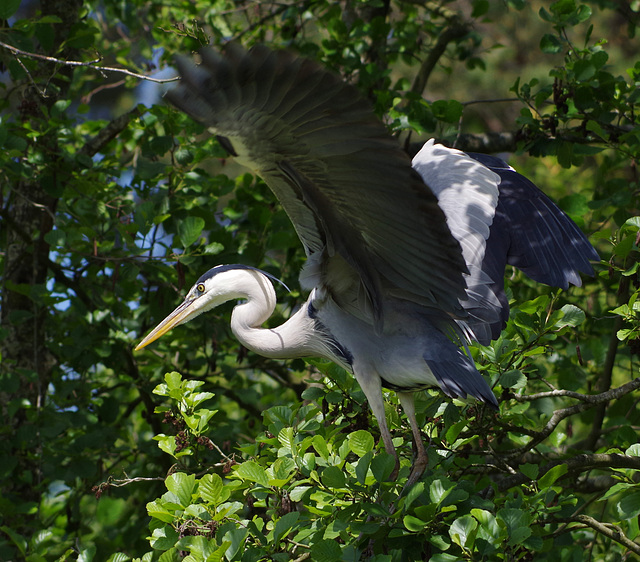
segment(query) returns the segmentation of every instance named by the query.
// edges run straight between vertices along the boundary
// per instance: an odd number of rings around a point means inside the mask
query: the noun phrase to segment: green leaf
[[[192,245],[200,236],[205,225],[205,221],[200,217],[190,216],[178,223],[178,235],[183,246],[186,248]]]
[[[463,113],[464,107],[461,103],[456,100],[438,100],[432,103],[432,110],[435,117],[440,120],[450,123],[458,123]]]
[[[532,480],[536,480],[538,476],[539,472],[539,465],[528,463],[520,465],[519,469],[525,475]]]
[[[18,9],[22,0],[4,0],[0,5],[0,20],[6,20],[10,18]]]
[[[321,479],[323,484],[329,488],[344,488],[346,481],[344,473],[338,467],[334,466],[329,466],[324,469],[321,474]]]
[[[538,481],[538,485],[540,489],[543,489],[553,485],[558,479],[568,472],[568,466],[565,464],[560,464],[555,466],[545,473]]]
[[[393,471],[396,465],[396,459],[391,455],[385,452],[381,452],[372,459],[370,467],[377,482],[386,482]]]
[[[504,373],[500,376],[499,383],[503,388],[509,388],[520,389],[525,387],[527,383],[527,379],[525,375],[519,370],[511,370]]]
[[[630,456],[636,456],[634,457],[640,456],[640,443],[636,443],[632,445],[625,451],[625,455]]]
[[[181,388],[182,382],[182,377],[179,373],[174,371],[166,374],[164,378],[168,388],[172,390]]]
[[[289,495],[291,500],[295,502],[301,501],[303,497],[313,486],[298,486],[291,490]]]
[[[157,500],[153,501],[146,504],[148,515],[166,523],[172,523],[176,517],[170,512]]]
[[[165,484],[168,490],[174,494],[179,500],[181,505],[187,507],[191,502],[192,496],[195,486],[195,474],[188,474],[180,472],[176,472],[168,476],[165,481]]]
[[[455,486],[456,485],[445,479],[435,479],[431,484],[429,490],[429,496],[432,502],[438,505]]]
[[[373,449],[375,442],[373,436],[367,430],[359,430],[348,435],[349,447],[357,456],[362,457]]]
[[[561,319],[556,323],[556,328],[562,328],[568,326],[575,327],[581,325],[585,320],[585,313],[579,308],[575,306],[570,304],[565,304],[561,309],[563,315]]]
[[[464,548],[468,548],[469,547],[468,543],[472,544],[474,539],[475,533],[478,523],[475,518],[470,515],[464,515],[464,516],[457,518],[453,523],[449,529],[449,534],[453,542]]]
[[[113,553],[107,560],[107,562],[128,562],[132,559],[127,554],[123,553]],[[68,554],[72,554],[72,550],[71,552]]]
[[[473,8],[472,13],[472,18],[478,18],[484,15],[488,12],[489,8],[489,0],[474,0],[472,3]]]
[[[530,536],[532,532],[530,528],[530,518],[528,514],[521,510],[516,508],[503,508],[498,511],[497,518],[505,527],[509,538],[508,545],[517,545],[521,543]]]
[[[334,540],[323,539],[314,543],[311,547],[310,551],[311,559],[315,562],[334,562],[342,559],[340,545]]]
[[[235,468],[235,473],[244,480],[248,480],[259,484],[266,487],[268,486],[268,478],[264,468],[254,461],[246,461]]]
[[[274,529],[273,536],[273,543],[277,546],[281,539],[283,539],[288,533],[292,531],[299,518],[300,513],[296,511],[285,514],[276,522]]]
[[[620,518],[624,520],[629,520],[637,517],[640,513],[640,490],[635,490],[630,492],[626,492],[617,504],[616,507]]]
[[[151,547],[158,550],[167,550],[173,547],[179,539],[179,534],[171,525],[165,525],[161,527],[154,529],[150,540]]]
[[[148,180],[165,175],[166,169],[166,163],[150,161],[145,158],[139,158],[136,165],[136,175],[143,180]]]
[[[414,533],[417,533],[423,531],[427,524],[426,522],[416,517],[410,515],[406,515],[403,519],[403,523],[408,530]]]
[[[176,446],[175,440],[175,436],[168,436],[163,434],[159,434],[152,438],[158,442],[158,447],[164,452],[172,456],[175,456]]]
[[[294,460],[289,457],[279,457],[267,472],[272,474],[275,481],[270,480],[270,484],[276,486],[282,486],[289,477],[293,471],[297,468]]]
[[[304,400],[316,401],[324,396],[327,390],[316,386],[312,386],[305,389],[301,395]]]
[[[24,556],[28,545],[27,540],[21,535],[14,530],[7,526],[2,525],[0,528],[11,540],[15,546],[19,549],[20,553]]]
[[[628,493],[630,489],[634,489],[637,485],[625,482],[621,482],[616,484],[608,489],[606,493],[601,497],[600,496],[599,501],[603,501],[622,493]]]
[[[225,557],[231,562],[243,545],[248,533],[248,529],[244,528],[232,528],[225,533],[223,537],[223,541],[229,541],[229,546],[225,553]]]
[[[328,460],[330,454],[325,440],[321,435],[315,435],[312,440],[312,445],[316,452],[321,456],[324,461]]]
[[[473,508],[471,511],[471,515],[480,523],[482,530],[490,536],[490,537],[498,539],[500,536],[500,528],[494,515],[490,512],[486,510],[477,508]]]
[[[565,48],[561,40],[558,36],[550,34],[544,34],[540,42],[540,48],[542,52],[549,54],[555,54],[560,52]]]
[[[292,427],[285,427],[279,432],[278,436],[278,440],[283,446],[287,448],[294,453],[295,449],[294,430]]]
[[[206,474],[199,480],[198,491],[204,501],[217,505],[225,501],[229,497],[227,492],[226,497],[222,494],[223,484],[221,477],[216,474]]]
[[[425,486],[424,482],[419,481],[408,490],[406,494],[406,499],[404,505],[405,510],[409,508],[412,504],[424,491]]]
[[[184,398],[188,406],[192,408],[195,408],[199,406],[204,402],[213,398],[216,394],[209,392],[194,392],[196,393],[191,393]]]
[[[183,166],[193,161],[194,155],[192,151],[188,149],[184,148],[180,148],[175,151],[174,155],[177,163]]]
[[[429,562],[460,562],[460,558],[458,556],[452,555],[445,553],[439,553],[434,555],[429,558]]]
[[[158,559],[158,562],[179,562],[180,556],[177,548],[173,547],[166,551],[161,554]],[[142,558],[142,562],[153,562],[154,558],[148,557],[146,555]]]
[[[373,451],[369,451],[369,452],[362,456],[356,465],[356,475],[357,479],[360,484],[365,484],[366,480],[371,461],[374,455]]]

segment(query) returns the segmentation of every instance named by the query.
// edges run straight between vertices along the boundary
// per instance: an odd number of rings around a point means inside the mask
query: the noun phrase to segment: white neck
[[[261,327],[274,311],[276,303],[276,297],[273,286],[267,277],[253,270],[238,270],[236,280],[234,294],[230,294],[228,298],[246,298],[247,302],[237,305],[233,310],[231,318],[231,329],[239,341],[247,348],[263,356],[273,358],[286,358],[316,356],[326,356],[325,348],[313,330],[314,321],[308,317],[305,305],[283,324],[275,328],[267,329]]]

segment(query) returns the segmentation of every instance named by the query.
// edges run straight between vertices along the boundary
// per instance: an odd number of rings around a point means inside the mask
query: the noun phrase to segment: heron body
[[[386,451],[396,456],[384,411],[382,385],[396,390],[409,420],[418,453],[409,481],[417,481],[426,466],[427,457],[415,415],[412,392],[431,387],[440,388],[448,397],[473,397],[497,409],[496,397],[464,349],[466,338],[486,343],[499,334],[509,316],[503,278],[506,264],[515,265],[537,281],[564,288],[581,283],[579,272],[594,274],[589,260],[598,260],[596,252],[575,224],[536,187],[501,160],[490,156],[470,155],[428,141],[411,162],[355,89],[313,61],[260,46],[248,51],[230,44],[222,54],[205,49],[200,67],[183,58],[179,62],[182,83],[166,95],[172,103],[206,125],[235,157],[263,177],[283,206],[301,240],[308,258],[300,277],[302,287],[310,291],[306,303],[281,326],[267,329],[261,327],[275,309],[276,299],[271,277],[252,267],[237,265],[215,267],[200,277],[183,302],[135,348],[144,347],[174,327],[229,300],[243,300],[232,310],[231,329],[242,344],[255,352],[271,358],[320,357],[336,362],[355,375],[377,420]]]

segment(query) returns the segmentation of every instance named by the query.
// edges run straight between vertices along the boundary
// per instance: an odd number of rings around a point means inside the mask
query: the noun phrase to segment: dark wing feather
[[[206,125],[214,133],[227,138],[240,162],[260,174],[278,198],[291,219],[308,254],[318,263],[318,252],[329,260],[337,253],[356,272],[368,296],[378,328],[382,327],[384,298],[387,291],[420,304],[429,304],[451,315],[465,315],[458,301],[464,298],[465,283],[462,274],[466,269],[458,242],[452,237],[435,197],[412,168],[409,159],[355,88],[314,62],[285,52],[275,52],[261,45],[247,52],[237,45],[229,45],[222,54],[209,50],[202,51],[202,64],[197,67],[187,59],[179,59],[178,65],[182,78],[181,84],[166,95],[172,103]],[[332,290],[331,279],[319,279]]]
[[[572,220],[549,199],[538,187],[499,158],[480,154],[469,155],[500,176],[499,199],[486,248],[482,268],[495,282],[491,288],[501,303],[501,320],[490,325],[490,339],[496,339],[508,319],[509,311],[508,302],[504,293],[504,269],[506,264],[517,267],[537,282],[565,289],[571,284],[581,286],[580,272],[592,276],[594,271],[590,261],[599,261],[599,256],[586,237]],[[478,338],[483,343],[488,343],[489,334]]]

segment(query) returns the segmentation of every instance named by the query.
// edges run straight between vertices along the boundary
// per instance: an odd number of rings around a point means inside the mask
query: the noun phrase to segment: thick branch
[[[435,45],[431,50],[429,54],[422,64],[412,84],[411,91],[416,94],[422,95],[426,88],[429,77],[437,63],[444,53],[448,45],[452,42],[463,37],[469,33],[471,29],[470,24],[459,20],[454,20],[440,35]]]
[[[568,459],[555,460],[546,464],[540,471],[539,479],[550,470],[555,467],[561,465],[567,465],[569,474],[594,469],[627,469],[640,470],[640,457],[635,457],[618,454],[580,454],[576,456]],[[499,491],[504,492],[515,486],[519,486],[531,481],[531,478],[520,472],[506,476],[501,479],[498,485]]]

